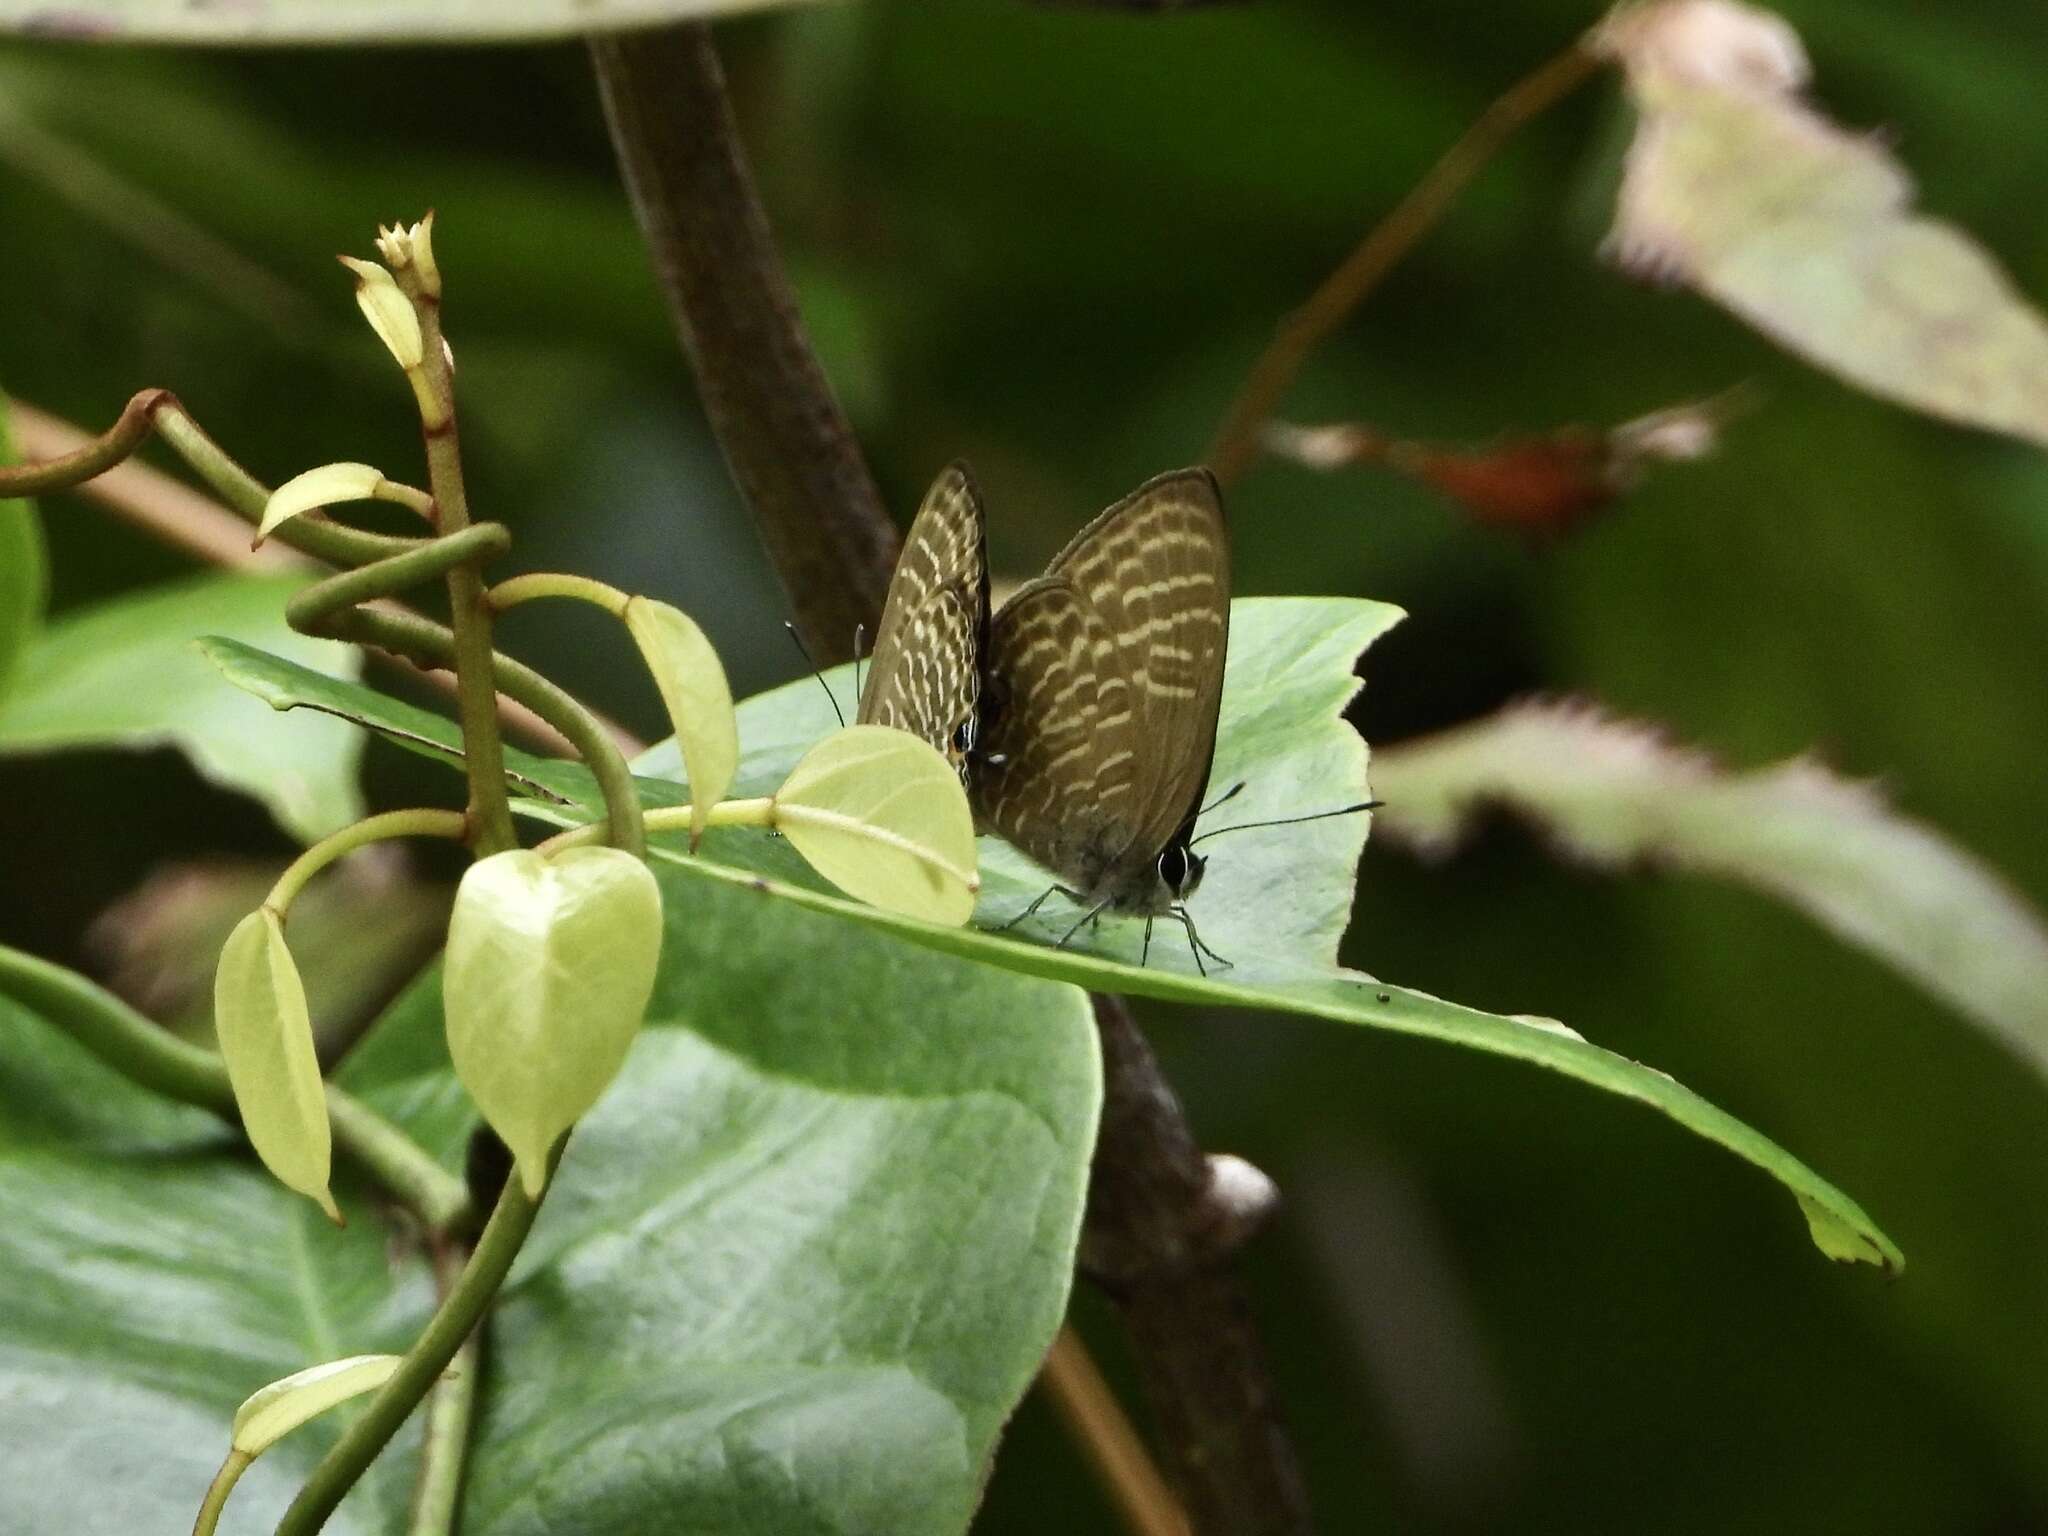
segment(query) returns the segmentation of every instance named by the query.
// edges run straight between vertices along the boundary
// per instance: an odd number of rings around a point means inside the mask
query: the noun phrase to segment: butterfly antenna
[[[1301,816],[1245,823],[1212,830],[1190,840],[1189,846],[1211,837],[1232,831],[1309,822],[1376,809],[1383,805],[1383,801],[1373,800],[1335,809]]]
[[[853,655],[856,698],[860,696],[862,686],[861,671],[861,663],[864,649],[865,625],[857,623],[854,636]]]
[[[794,624],[785,620],[783,626],[826,695],[840,726],[844,728],[845,722],[843,714],[832,691],[823,678]]]
[[[1197,813],[1196,819],[1205,816],[1240,794],[1246,787],[1246,781],[1238,781],[1216,799]]]

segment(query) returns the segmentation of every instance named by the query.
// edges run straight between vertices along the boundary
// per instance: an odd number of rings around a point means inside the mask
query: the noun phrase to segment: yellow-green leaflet
[[[329,504],[369,499],[384,477],[374,466],[352,462],[339,462],[323,465],[299,474],[278,487],[270,494],[256,532],[256,539],[259,543],[281,524],[293,517]]]
[[[852,725],[825,738],[798,762],[774,797],[774,825],[819,872],[850,895],[881,908],[946,926],[960,926],[971,916],[979,889],[973,817],[958,774],[932,746],[902,730],[876,725]]]
[[[365,317],[402,369],[409,371],[421,366],[424,354],[423,338],[416,312],[389,272],[377,264],[345,256],[338,259],[357,277],[356,299]]]
[[[355,1396],[378,1389],[393,1375],[403,1357],[391,1354],[371,1354],[346,1358],[306,1368],[256,1390],[237,1410],[232,1425],[232,1449],[250,1457],[260,1455],[276,1441],[319,1414]]]
[[[661,898],[654,877],[637,858],[616,849],[584,846],[549,858],[531,850],[506,851],[474,863],[460,883],[450,922],[443,981],[446,1032],[455,1070],[488,1122],[511,1147],[528,1193],[537,1197],[545,1184],[549,1150],[562,1133],[593,1105],[623,1063],[651,995],[661,944]]]
[[[324,1092],[304,989],[275,912],[261,907],[239,922],[224,945],[216,974],[215,1019],[219,1044],[247,1133],[264,1165],[284,1184],[316,1201],[332,1219],[341,1220],[329,1190],[331,1139]]]
[[[698,625],[678,608],[636,595],[625,606],[623,618],[653,677],[667,711],[683,759],[692,799],[692,844],[701,837],[710,808],[722,800],[737,768],[739,747],[733,701],[721,661]]]

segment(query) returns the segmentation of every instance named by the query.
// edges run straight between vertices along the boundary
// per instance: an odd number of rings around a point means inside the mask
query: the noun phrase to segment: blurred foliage
[[[1914,1261],[1896,1286],[1824,1266],[1734,1163],[1624,1106],[1509,1065],[1277,1019],[1160,1009],[1157,1034],[1204,1137],[1271,1170],[1295,1201],[1248,1263],[1328,1530],[2013,1532],[2048,1528],[2047,1100],[2014,1063],[1917,990],[1752,893],[1567,870],[1506,831],[1441,870],[1374,848],[1346,959],[1476,1006],[1559,1015],[1599,1043],[1654,1060],[1858,1193]],[[1571,542],[1536,552],[1464,524],[1429,491],[1393,480],[1262,467],[1232,497],[1240,590],[1372,595],[1414,615],[1378,649],[1360,721],[1376,743],[1470,718],[1529,688],[1588,694],[1746,766],[1815,748],[2048,899],[2048,832],[2037,812],[2048,699],[2038,682],[2048,556],[2048,467],[2030,449],[1913,418],[1805,370],[1700,301],[1632,288],[1596,263],[1627,125],[1612,83],[1536,125],[1302,378],[1289,411],[1445,442],[1626,417],[1750,377],[1766,395],[1707,465],[1667,471]],[[818,340],[894,504],[907,513],[936,465],[966,454],[987,492],[998,573],[1037,569],[1080,520],[1149,473],[1192,459],[1269,329],[1487,100],[1598,14],[1561,0],[1263,3],[1147,20],[994,0],[871,0],[733,25],[723,33],[747,129]],[[743,694],[795,672],[776,589],[705,432],[611,169],[591,83],[576,49],[178,56],[21,43],[0,48],[0,251],[9,284],[3,383],[33,403],[99,427],[138,386],[164,384],[267,480],[341,457],[407,474],[417,436],[328,254],[366,251],[373,223],[438,207],[475,503],[518,528],[522,561],[577,569],[681,605],[704,623]],[[1886,129],[1929,211],[1972,230],[2034,296],[2048,296],[2048,236],[2035,192],[2048,151],[2037,99],[2048,39],[2033,1],[1806,0],[1791,7],[1835,117]],[[279,848],[260,811],[226,800],[162,755],[0,764],[10,804],[106,808],[10,833],[0,938],[71,959],[90,916],[159,860]],[[1112,1531],[1101,1501],[1035,1401],[998,1466],[979,1529]],[[650,736],[662,717],[618,637],[596,620],[518,613],[506,639]],[[73,499],[45,505],[55,613],[183,568]],[[51,142],[108,172],[123,198],[84,198]],[[371,795],[388,804],[420,770],[372,748]],[[1116,1331],[1091,1302],[1082,1321],[1117,1369]]]

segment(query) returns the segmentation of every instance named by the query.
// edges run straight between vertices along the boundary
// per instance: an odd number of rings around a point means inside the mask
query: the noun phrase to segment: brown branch
[[[592,38],[590,47],[617,156],[656,272],[692,365],[705,409],[743,499],[757,522],[811,656],[826,664],[851,656],[857,625],[872,633],[892,574],[898,536],[805,333],[737,132],[708,25],[688,25]]]
[[[713,425],[815,655],[845,656],[855,622],[874,621],[901,538],[880,506],[849,431],[808,346],[738,139],[709,31],[692,24],[591,42],[616,148],[653,261],[677,319]],[[1174,1095],[1120,1002],[1097,997],[1109,1086],[1102,1140],[1097,1151],[1089,1242],[1108,1260],[1088,1266],[1117,1293],[1195,1530],[1209,1536],[1306,1531],[1306,1498],[1249,1314],[1221,1259],[1248,1225],[1241,1211],[1212,1199],[1212,1180]]]
[[[1257,1223],[1258,1213],[1219,1185],[1211,1160],[1204,1158],[1147,1042],[1120,1000],[1097,996],[1095,1008],[1105,1067],[1105,1110],[1095,1156],[1081,1266],[1119,1306],[1176,1483],[1195,1531],[1211,1536],[1296,1536],[1312,1530],[1307,1493],[1247,1301],[1228,1266],[1229,1254]]]
[[[1250,370],[1204,457],[1220,482],[1227,485],[1239,478],[1258,454],[1261,428],[1285,395],[1310,353],[1341,323],[1434,225],[1470,180],[1520,127],[1559,101],[1598,70],[1604,62],[1581,42],[1575,42],[1498,97],[1298,309],[1287,316]]]

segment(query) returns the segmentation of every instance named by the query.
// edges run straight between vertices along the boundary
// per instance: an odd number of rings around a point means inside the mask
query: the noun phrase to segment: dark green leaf
[[[358,734],[323,721],[272,722],[234,688],[226,687],[192,642],[209,633],[230,635],[276,652],[329,678],[353,678],[360,669],[360,654],[350,647],[297,635],[283,621],[284,602],[305,578],[208,575],[106,602],[52,623],[30,647],[14,694],[0,710],[0,754],[174,744],[209,779],[262,800],[285,828],[309,841],[363,814],[356,773],[362,749]]]

